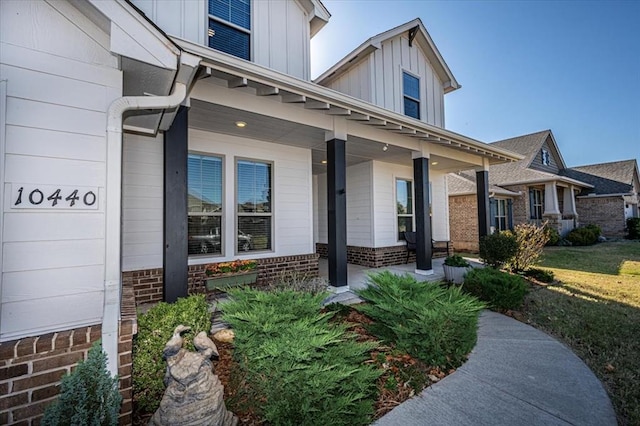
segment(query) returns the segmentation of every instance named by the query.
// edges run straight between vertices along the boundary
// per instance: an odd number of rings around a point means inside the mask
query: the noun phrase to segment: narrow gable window
[[[243,59],[250,60],[251,13],[251,0],[209,0],[209,5],[208,9],[209,17],[208,40],[209,47],[225,52]]]
[[[222,254],[222,206],[222,175],[223,163],[221,157],[208,156],[189,154],[187,167],[188,187],[188,255],[209,255]]]
[[[404,240],[404,232],[413,232],[413,215],[414,211],[413,202],[413,197],[412,182],[407,180],[397,179],[396,182],[396,203],[397,213],[398,235],[398,240]]]
[[[420,82],[418,78],[406,72],[403,72],[403,86],[404,108],[404,114],[413,118],[420,119]]]
[[[549,150],[543,149],[541,151],[541,159],[542,165],[549,166],[550,164],[550,155],[548,151]]]

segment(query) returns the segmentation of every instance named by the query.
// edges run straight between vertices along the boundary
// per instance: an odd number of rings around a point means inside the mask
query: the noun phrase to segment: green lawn
[[[588,247],[552,247],[546,249],[540,266],[553,271],[559,283],[532,291],[526,298],[524,310],[525,317],[534,325],[564,341],[590,367],[603,383],[613,403],[621,425],[640,425],[640,241],[622,241],[603,243]]]

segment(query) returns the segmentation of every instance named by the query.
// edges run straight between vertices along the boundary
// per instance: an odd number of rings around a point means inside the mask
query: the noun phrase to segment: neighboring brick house
[[[592,189],[585,190],[577,196],[576,208],[582,223],[593,223],[600,226],[604,235],[608,237],[622,237],[626,235],[626,219],[633,217],[640,217],[640,174],[636,160],[626,160],[621,161],[574,167],[563,170],[562,174],[571,178],[586,182],[593,185]]]
[[[546,221],[564,235],[578,225],[579,213],[576,209],[576,195],[593,188],[592,184],[564,174],[566,166],[551,130],[547,130],[530,134],[495,142],[490,144],[525,156],[522,160],[507,164],[493,165],[489,167],[490,200],[490,213],[491,229],[496,230],[510,229],[515,225],[522,223],[535,223],[540,224]],[[463,212],[475,210],[475,173],[470,170],[448,175],[448,184],[450,211],[449,217],[452,242],[456,249],[478,250],[477,221],[467,215]]]

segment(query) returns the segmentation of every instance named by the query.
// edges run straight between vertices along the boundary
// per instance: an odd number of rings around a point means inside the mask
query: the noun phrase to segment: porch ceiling
[[[313,174],[326,173],[326,153],[325,130],[315,127],[217,104],[211,103],[192,98],[189,113],[189,126],[196,129],[298,147],[312,149],[312,158]],[[346,164],[350,166],[372,160],[408,166],[412,165],[412,150],[367,139],[349,135],[346,146]],[[470,164],[431,154],[431,169],[438,171],[452,171],[468,168]],[[240,128],[235,125],[238,120],[247,124],[244,128]]]

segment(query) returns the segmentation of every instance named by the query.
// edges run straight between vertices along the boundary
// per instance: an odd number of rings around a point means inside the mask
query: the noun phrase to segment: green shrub
[[[204,295],[195,295],[187,298],[182,298],[172,304],[161,302],[154,306],[146,313],[139,316],[138,321],[138,332],[133,347],[133,387],[134,401],[138,404],[138,408],[144,412],[154,412],[158,407],[165,390],[163,380],[166,368],[166,363],[162,356],[163,349],[166,343],[171,337],[175,328],[181,324],[191,327],[190,331],[183,334],[185,338],[184,347],[190,350],[194,350],[192,340],[194,336],[201,331],[209,332],[211,327],[211,315]]]
[[[456,367],[462,363],[475,344],[479,311],[485,306],[476,299],[465,294],[456,286],[445,288],[426,282],[418,282],[409,275],[399,276],[386,271],[369,277],[370,285],[357,293],[369,303],[356,306],[356,308],[372,318],[375,322],[370,325],[371,332],[387,343],[394,343],[399,350],[403,351],[432,365],[451,367]]]
[[[525,275],[529,277],[533,278],[540,282],[549,283],[553,282],[555,278],[553,272],[551,271],[536,268],[532,268],[525,271]]]
[[[545,226],[545,228],[544,228],[546,232],[548,237],[547,246],[555,246],[559,244],[561,240],[561,237],[557,229],[551,227]]]
[[[588,225],[583,227],[573,229],[567,236],[566,239],[576,246],[586,246],[595,244],[597,242],[601,232],[599,227],[596,225]]]
[[[517,243],[517,249],[515,254],[508,262],[508,268],[515,272],[521,272],[526,270],[534,265],[542,253],[545,245],[548,241],[548,234],[544,227],[539,227],[534,224],[529,224],[525,223],[515,226],[514,233]]]
[[[486,302],[493,308],[499,310],[518,309],[522,304],[527,291],[527,285],[524,279],[518,275],[513,275],[489,268],[474,269],[466,274],[463,288],[471,294]]]
[[[457,255],[449,256],[447,257],[444,262],[445,265],[455,267],[469,267],[470,265],[466,259],[465,259],[460,255],[455,254]]]
[[[628,234],[627,237],[629,239],[640,239],[640,218],[628,218],[626,221],[626,229]]]
[[[363,425],[371,423],[376,392],[376,381],[381,373],[372,366],[363,362],[369,358],[368,352],[376,347],[377,343],[357,343],[354,336],[346,331],[346,326],[328,322],[334,313],[320,313],[321,302],[328,294],[278,290],[267,292],[248,289],[234,289],[229,292],[230,300],[222,305],[223,319],[231,325],[235,331],[234,356],[239,366],[243,388],[239,400],[250,401],[250,406],[259,408],[259,413],[266,423],[276,425]],[[235,400],[228,400],[228,405],[232,410]]]
[[[493,267],[494,268],[499,268],[516,254],[518,248],[518,244],[514,235],[509,232],[498,232],[493,234],[481,237],[479,245],[479,254],[484,263]]]
[[[59,398],[46,408],[42,421],[42,425],[62,426],[71,425],[81,425],[96,426],[117,425],[119,412],[122,399],[118,389],[118,377],[111,377],[106,367],[107,357],[101,348],[100,343],[96,341],[89,351],[86,361],[80,361],[77,366],[71,373],[64,376],[61,381]]]

